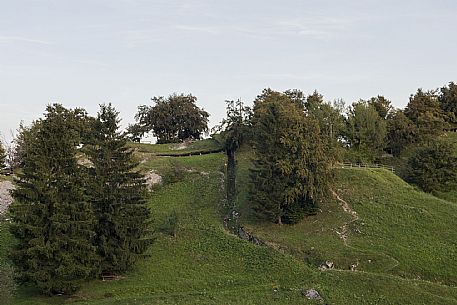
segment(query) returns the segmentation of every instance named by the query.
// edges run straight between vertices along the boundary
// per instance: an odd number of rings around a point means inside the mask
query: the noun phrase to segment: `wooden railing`
[[[395,172],[395,168],[392,166],[385,165],[381,164],[370,164],[356,163],[344,162],[336,165],[336,167],[341,168],[353,168],[380,169],[385,169],[390,171],[394,173]]]

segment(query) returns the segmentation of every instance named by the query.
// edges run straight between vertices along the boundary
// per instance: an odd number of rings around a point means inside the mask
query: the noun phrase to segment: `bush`
[[[186,169],[176,161],[172,160],[171,163],[170,169],[166,172],[165,173],[162,179],[164,185],[176,183],[184,180],[186,172]]]
[[[414,154],[408,159],[408,165],[407,180],[412,183],[418,186],[426,192],[441,191],[446,191],[451,189],[457,185],[457,157],[454,152],[454,148],[451,144],[441,141],[434,141],[423,147],[418,148]]]
[[[15,275],[13,267],[9,265],[2,262],[0,262],[0,300],[5,303],[1,303],[3,304],[7,304],[13,299],[16,289],[17,289],[15,281]]]
[[[164,234],[176,237],[177,232],[178,228],[178,224],[179,220],[178,215],[176,211],[173,211],[165,220],[161,225],[159,228],[159,231]]]

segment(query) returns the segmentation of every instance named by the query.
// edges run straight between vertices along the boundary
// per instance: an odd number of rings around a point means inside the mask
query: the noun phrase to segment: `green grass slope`
[[[330,272],[342,272],[349,273],[353,276],[363,274],[368,277],[384,276],[388,278],[400,278],[422,285],[433,287],[439,286],[453,295],[449,302],[456,302],[455,297],[457,282],[457,232],[454,228],[457,214],[457,204],[418,191],[390,172],[382,169],[336,169],[336,184],[334,190],[357,214],[356,220],[352,215],[343,211],[340,200],[331,199],[321,204],[321,213],[308,217],[299,224],[291,226],[285,225],[281,226],[262,223],[253,218],[246,206],[246,198],[249,161],[249,154],[241,154],[240,159],[241,166],[238,173],[240,189],[239,203],[243,222],[248,229],[277,249],[303,259],[316,267],[326,260],[334,262],[336,270]],[[347,241],[341,239],[340,234],[345,226],[347,230]],[[413,293],[408,293],[412,300],[419,301]],[[358,271],[352,273],[351,267]]]
[[[172,168],[180,170],[179,179],[155,189],[149,201],[157,238],[147,257],[122,279],[115,281],[94,280],[86,284],[76,295],[69,297],[42,297],[31,288],[19,288],[13,304],[196,304],[323,304],[306,300],[301,294],[302,289],[314,288],[319,291],[327,304],[457,304],[456,270],[452,260],[455,255],[456,238],[451,221],[457,205],[415,191],[391,174],[382,171],[338,170],[336,191],[358,213],[360,220],[348,226],[348,237],[346,245],[335,232],[351,220],[351,216],[342,211],[338,201],[330,201],[322,205],[322,213],[306,219],[296,226],[278,226],[258,223],[250,219],[246,203],[247,169],[249,165],[249,154],[241,154],[238,171],[240,191],[238,201],[243,220],[251,230],[269,242],[267,246],[256,246],[228,233],[222,225],[225,208],[224,173],[225,155],[221,153],[179,158],[158,157],[146,152],[141,158],[140,168],[145,171],[154,170],[164,176],[169,175]],[[8,263],[7,254],[12,241],[7,230],[8,223],[3,221],[0,225],[0,264]],[[324,260],[333,260],[338,270],[320,272],[316,266]],[[167,227],[174,214],[177,219],[176,237],[167,233]],[[348,270],[358,259],[357,273]]]

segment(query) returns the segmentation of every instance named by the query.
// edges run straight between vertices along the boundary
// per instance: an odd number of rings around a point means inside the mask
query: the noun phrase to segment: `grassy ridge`
[[[21,288],[13,304],[88,304],[92,305],[107,304],[321,304],[307,300],[302,296],[301,289],[316,288],[328,304],[457,304],[457,288],[449,286],[455,282],[457,272],[453,263],[457,240],[452,219],[456,212],[456,205],[416,191],[390,173],[379,170],[339,170],[336,177],[338,194],[356,210],[361,219],[350,227],[347,247],[335,232],[352,218],[341,210],[338,201],[330,200],[322,205],[322,212],[294,226],[277,226],[256,222],[250,215],[246,200],[249,152],[240,153],[238,164],[239,190],[238,202],[243,222],[256,234],[270,242],[268,247],[256,246],[227,233],[222,225],[224,198],[224,184],[223,177],[225,158],[224,153],[178,158],[169,158],[142,154],[140,168],[145,171],[154,170],[166,176],[172,166],[184,171],[180,180],[157,188],[151,197],[150,204],[154,218],[152,224],[157,231],[157,240],[150,250],[147,257],[121,280],[104,282],[97,280],[89,282],[73,297],[41,297],[31,289]],[[11,238],[7,231],[7,222],[0,225],[0,262],[5,262]],[[176,238],[160,230],[174,213],[178,221]],[[320,272],[316,266],[325,260],[333,260],[338,270]],[[359,260],[358,272],[351,272],[349,267]]]
[[[188,153],[197,153],[218,150],[222,148],[219,142],[213,139],[206,139],[204,140],[191,142],[187,145],[182,143],[164,144],[155,144],[155,145],[140,143],[130,143],[129,145],[134,148],[140,153],[160,154],[177,155]]]

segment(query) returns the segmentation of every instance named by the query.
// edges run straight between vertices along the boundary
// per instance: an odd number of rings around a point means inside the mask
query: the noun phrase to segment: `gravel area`
[[[10,190],[14,189],[14,186],[12,182],[8,181],[2,181],[4,182],[0,182],[0,215],[4,213],[8,208],[8,206],[12,203],[13,199],[10,193]]]

